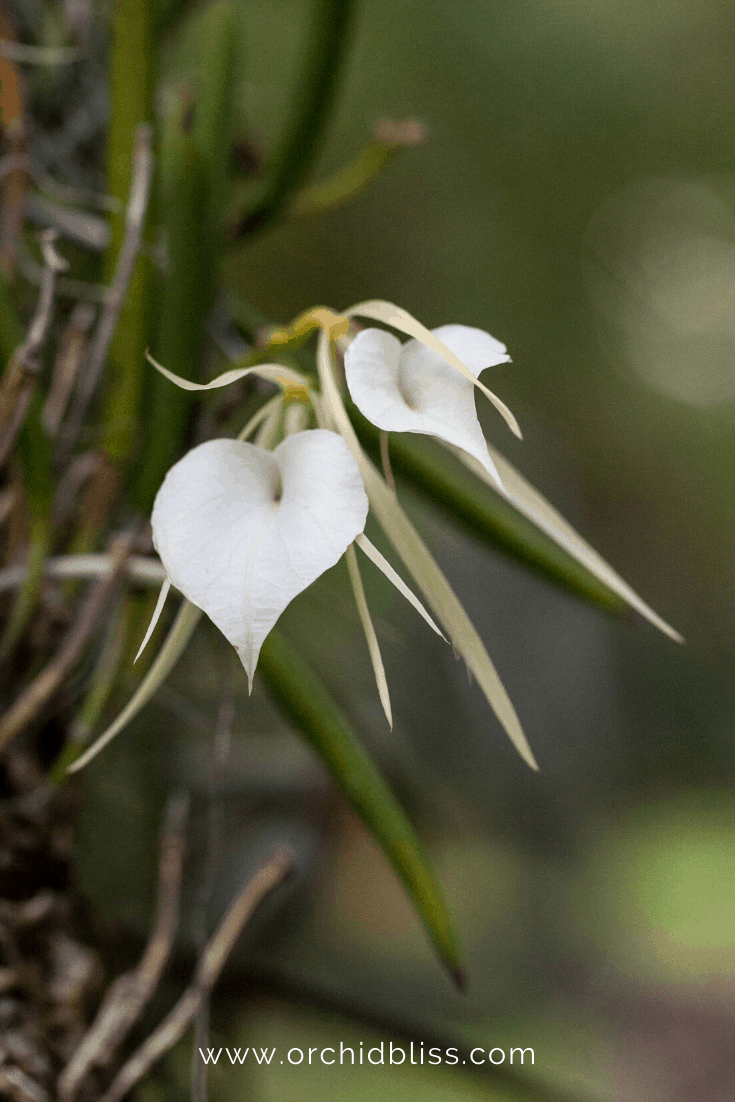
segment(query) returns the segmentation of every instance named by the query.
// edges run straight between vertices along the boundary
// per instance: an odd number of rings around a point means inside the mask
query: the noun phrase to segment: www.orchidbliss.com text
[[[284,1052],[284,1058],[278,1058],[276,1048],[240,1048],[198,1049],[204,1063],[218,1064],[219,1060],[234,1065],[243,1065],[246,1061],[261,1064],[287,1064],[294,1066],[321,1064],[329,1066],[380,1065],[477,1065],[489,1063],[493,1065],[535,1063],[533,1047],[505,1049],[498,1047],[487,1050],[477,1046],[464,1055],[456,1048],[425,1047],[423,1043],[410,1042],[406,1045],[396,1045],[391,1042],[382,1042],[368,1049],[361,1043],[352,1047],[340,1042],[338,1047],[293,1047]]]

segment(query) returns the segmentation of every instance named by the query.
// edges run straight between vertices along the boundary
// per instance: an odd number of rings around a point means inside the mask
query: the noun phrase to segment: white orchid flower
[[[290,601],[344,555],[384,710],[392,721],[385,673],[360,576],[354,545],[359,546],[440,636],[444,635],[414,593],[363,534],[368,505],[459,654],[463,657],[512,742],[529,765],[538,768],[517,715],[482,642],[457,597],[389,487],[362,450],[345,408],[338,379],[334,345],[347,336],[351,317],[363,317],[392,327],[410,338],[406,345],[381,329],[364,329],[345,349],[346,379],[352,398],[365,417],[382,430],[417,432],[436,436],[485,479],[493,481],[507,499],[583,565],[662,630],[680,639],[497,453],[488,449],[475,413],[473,388],[482,390],[519,437],[521,432],[511,411],[477,379],[483,368],[509,361],[505,346],[482,330],[452,324],[431,331],[395,304],[371,299],[340,314],[319,306],[270,336],[271,349],[296,347],[315,329],[320,329],[317,352],[320,391],[308,378],[278,363],[260,364],[229,370],[208,384],[191,383],[152,361],[169,380],[190,391],[213,390],[255,372],[283,389],[263,405],[235,440],[212,440],[194,449],[170,469],[155,501],[152,520],[154,540],[167,576],[141,650],[151,635],[172,583],[187,597],[150,670],[127,706],[98,740],[70,768],[79,769],[128,724],[165,679],[183,651],[204,610],[237,650],[251,682],[264,639]],[[310,405],[319,428],[307,429]],[[245,442],[257,430],[254,444]]]
[[[478,461],[500,486],[501,481],[490,455],[476,414],[474,398],[475,381],[483,369],[510,361],[505,345],[480,329],[459,325],[446,325],[430,331],[432,335],[464,363],[470,377],[459,372],[441,353],[414,338],[403,344],[393,335],[383,330],[368,328],[359,333],[345,351],[345,376],[352,400],[363,415],[376,426],[384,431],[413,432],[431,435],[462,449]],[[517,423],[505,406],[491,395],[519,436]]]
[[[188,600],[205,611],[237,651],[251,683],[263,641],[288,603],[338,560],[364,528],[369,505],[356,461],[339,435],[319,428],[288,436],[272,451],[238,440],[214,439],[195,448],[169,470],[155,500],[152,517],[153,541],[170,580]]]
[[[357,462],[341,435],[325,428],[305,429],[309,416],[302,400],[310,401],[320,423],[325,424],[323,406],[310,391],[307,378],[273,363],[229,371],[208,384],[191,384],[152,361],[171,381],[192,391],[228,385],[252,370],[285,389],[261,408],[237,439],[212,440],[193,449],[168,472],[153,504],[152,523],[154,543],[167,575],[138,656],[145,649],[173,584],[193,606],[207,613],[238,652],[251,684],[263,641],[289,602],[345,554],[351,582],[385,713],[392,727],[392,717],[386,677],[352,545],[354,541],[439,635],[443,635],[421,603],[363,533],[369,503]],[[284,408],[286,393],[300,400]],[[281,428],[286,436],[271,452]],[[257,429],[256,444],[244,440]],[[186,631],[191,629],[191,618],[185,619]]]

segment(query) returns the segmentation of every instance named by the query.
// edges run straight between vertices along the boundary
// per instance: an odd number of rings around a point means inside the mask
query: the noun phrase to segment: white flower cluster
[[[387,681],[363,589],[354,544],[361,548],[437,632],[448,639],[466,663],[520,754],[535,769],[534,758],[511,702],[470,619],[389,486],[361,448],[345,407],[337,371],[336,346],[343,346],[346,384],[357,410],[383,432],[414,432],[433,435],[610,589],[673,638],[681,639],[485,440],[475,410],[474,387],[484,393],[519,437],[517,421],[501,400],[478,380],[482,369],[509,361],[506,347],[483,330],[453,324],[429,331],[399,306],[371,300],[338,315],[324,308],[314,309],[271,338],[271,347],[287,344],[318,327],[318,386],[291,368],[273,362],[232,369],[206,385],[191,383],[154,364],[173,383],[192,391],[218,388],[253,373],[279,384],[282,392],[262,407],[237,439],[214,439],[196,447],[170,469],[156,497],[152,517],[154,542],[167,576],[141,650],[146,645],[172,584],[188,599],[148,675],[125,711],[76,765],[82,765],[128,722],[161,683],[186,643],[202,609],[236,649],[251,683],[264,640],[290,601],[344,555],[386,717],[392,723]],[[370,509],[446,634],[441,631],[419,599],[363,533]],[[353,317],[375,320],[410,337],[405,344],[384,329],[368,328],[354,333]],[[317,427],[305,428],[312,416]]]

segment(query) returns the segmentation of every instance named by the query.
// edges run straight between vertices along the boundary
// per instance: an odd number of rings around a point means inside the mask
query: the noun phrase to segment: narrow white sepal
[[[328,334],[321,330],[317,344],[317,363],[325,405],[358,464],[375,515],[430,605],[446,629],[451,643],[461,654],[511,740],[525,761],[534,769],[538,767],[512,704],[482,643],[462,606],[393,494],[362,450],[345,409],[336,379]]]
[[[461,374],[437,352],[414,338],[403,345],[393,334],[373,328],[362,330],[345,352],[345,376],[352,399],[363,415],[381,430],[427,434],[462,448],[484,465],[487,472],[501,486],[501,480],[489,454],[476,412],[474,394],[474,377],[487,365],[508,360],[505,346],[483,331],[464,326],[448,325],[433,331],[453,353],[462,355],[466,365],[466,374]]]
[[[347,550],[345,555],[352,587],[360,619],[366,639],[381,702],[391,730],[393,725],[392,718],[392,712],[386,676],[377,638],[365,596],[354,547],[350,546]]]
[[[240,441],[246,441],[252,434],[272,413],[272,411],[282,403],[283,399],[281,393],[277,394],[263,405],[246,424],[236,438]]]
[[[290,601],[337,561],[364,527],[369,505],[358,466],[340,435],[317,428],[289,436],[271,452],[252,444],[229,439],[211,440],[193,449],[168,472],[155,500],[152,517],[154,542],[171,582],[193,603],[205,611],[236,649],[251,682],[264,639]]]
[[[302,386],[308,386],[309,381],[307,377],[283,365],[274,363],[266,363],[248,367],[231,369],[205,384],[196,383],[178,376],[156,361],[150,353],[146,350],[146,357],[151,364],[170,381],[181,388],[190,391],[204,391],[223,387],[231,384],[250,374],[255,374],[267,380],[284,386],[291,384]]]
[[[253,443],[257,446],[271,452],[276,441],[283,414],[283,400],[281,399],[270,411],[267,417],[263,419],[254,438]]]
[[[400,577],[390,564],[363,533],[356,538],[355,542],[367,556],[383,573],[387,578],[419,613],[436,634],[440,636],[444,641],[449,642],[426,610],[422,603]]]
[[[165,640],[152,665],[129,702],[103,734],[78,758],[67,769],[67,773],[75,773],[85,766],[118,734],[130,723],[155,693],[174,667],[186,646],[202,615],[202,611],[188,602],[184,601]]]
[[[147,644],[152,634],[163,611],[164,605],[171,587],[170,581],[167,576],[162,585],[152,617],[142,642],[136,655],[133,664],[135,664],[141,655]]]
[[[434,351],[481,390],[501,414],[513,433],[520,439],[522,435],[518,422],[510,409],[491,391],[473,375],[461,357],[457,354],[444,342],[406,311],[394,304],[379,300],[370,300],[351,307],[343,313],[347,317],[360,316],[379,321],[407,334]],[[506,353],[494,363],[509,362],[510,358]],[[485,363],[483,367],[493,366],[493,363]]]
[[[676,642],[683,643],[684,637],[659,616],[624,580],[576,531],[564,518],[497,450],[492,448],[494,461],[502,473],[502,494],[511,504],[549,536],[561,547],[652,624]],[[481,478],[485,479],[485,471],[458,449],[451,449],[471,470]]]

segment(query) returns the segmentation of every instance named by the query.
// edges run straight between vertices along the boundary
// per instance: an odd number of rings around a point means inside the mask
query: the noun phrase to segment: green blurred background
[[[392,873],[307,750],[280,721],[257,684],[252,699],[213,632],[201,631],[173,678],[137,726],[91,768],[80,845],[82,881],[111,916],[135,925],[147,912],[161,794],[174,783],[194,787],[203,837],[210,785],[211,731],[225,677],[238,697],[236,736],[218,799],[227,814],[219,909],[273,838],[288,836],[301,856],[301,874],[243,945],[212,1026],[218,1044],[304,1045],[391,1038],[391,1022],[481,1045],[534,1046],[536,1079],[568,1086],[578,1098],[719,1101],[735,1097],[732,1065],[735,837],[733,724],[735,317],[735,40],[731,5],[718,0],[615,0],[363,0],[334,122],[315,177],[325,178],[359,153],[378,118],[417,117],[427,126],[428,141],[400,157],[352,204],[327,215],[284,224],[229,255],[226,282],[267,316],[281,321],[320,301],[337,308],[374,296],[397,302],[432,327],[452,321],[485,328],[506,343],[514,360],[484,378],[518,415],[526,439],[519,445],[489,407],[478,404],[486,434],[657,610],[687,637],[680,648],[645,624],[614,621],[555,590],[460,532],[405,490],[406,505],[472,616],[509,690],[542,770],[536,776],[520,761],[461,664],[371,574],[366,577],[394,702],[395,731],[386,731],[345,575],[338,567],[293,603],[282,619],[359,726],[415,821],[447,889],[468,959],[468,992],[458,996],[441,972]],[[473,1078],[465,1071],[218,1069],[210,1087],[219,1099],[522,1097],[492,1073]],[[243,55],[238,97],[239,132],[266,158],[283,130],[311,7],[301,0],[241,0]],[[195,10],[166,45],[165,68],[171,87],[192,66],[198,42]],[[150,1092],[187,1091],[181,1053]]]

